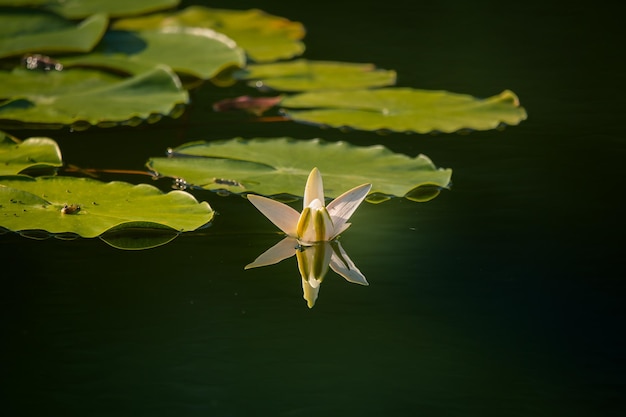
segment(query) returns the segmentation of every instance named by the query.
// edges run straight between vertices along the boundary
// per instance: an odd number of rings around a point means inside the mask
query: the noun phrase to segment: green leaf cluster
[[[178,10],[179,0],[69,0],[61,2],[34,0],[0,1],[0,127],[4,129],[32,128],[53,129],[69,127],[76,131],[92,127],[133,126],[160,120],[163,116],[178,117],[190,102],[189,90],[207,84],[210,89],[241,83],[251,96],[233,97],[214,105],[215,111],[242,110],[235,115],[269,122],[278,119],[315,126],[381,132],[428,133],[494,129],[504,125],[516,125],[528,117],[516,94],[508,89],[485,99],[451,92],[395,87],[397,72],[371,64],[311,60],[299,57],[305,52],[303,24],[257,10],[232,10],[193,6]],[[317,166],[324,176],[325,196],[334,197],[359,184],[374,184],[367,201],[378,203],[396,197],[422,202],[431,200],[450,185],[452,170],[437,168],[426,155],[409,156],[395,153],[382,145],[360,146],[355,143],[281,137],[189,142],[170,150],[168,157],[153,157],[145,164],[155,176],[173,178],[181,189],[166,193],[151,185],[54,175],[65,168],[57,142],[47,137],[31,137],[22,141],[0,131],[0,226],[27,236],[56,235],[97,236],[113,246],[126,249],[139,249],[165,244],[182,232],[196,230],[212,221],[214,213],[207,202],[199,202],[191,193],[199,189],[243,195],[254,193],[290,200],[301,198],[308,173]],[[278,111],[278,118],[262,117],[265,111]]]
[[[76,0],[53,4],[24,2],[0,9],[0,97],[0,127],[58,128],[69,125],[78,130],[94,125],[105,127],[120,125],[134,125],[159,118],[164,115],[177,117],[189,100],[182,78],[204,80],[219,79],[220,73],[245,66],[245,53],[232,39],[209,28],[177,26],[137,30],[125,29],[113,30],[111,18],[123,15],[143,13],[177,5],[172,0],[130,2],[126,1],[90,2]],[[69,19],[83,19],[77,22]]]
[[[31,237],[38,237],[56,235],[65,236],[69,234],[87,238],[98,236],[115,247],[126,249],[136,249],[152,247],[169,242],[180,233],[197,229],[207,224],[212,220],[214,213],[207,202],[199,203],[192,194],[178,190],[164,193],[152,185],[144,184],[135,185],[118,181],[105,183],[94,179],[59,176],[33,177],[25,174],[33,174],[44,168],[57,168],[63,166],[61,153],[56,141],[46,137],[27,138],[23,142],[0,131],[0,227]]]

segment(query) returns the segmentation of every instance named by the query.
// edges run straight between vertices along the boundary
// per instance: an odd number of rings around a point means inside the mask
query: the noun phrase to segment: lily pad
[[[0,177],[0,226],[13,231],[42,230],[51,233],[73,233],[83,237],[96,237],[109,230],[114,229],[145,227],[168,228],[181,232],[195,230],[211,221],[214,213],[207,202],[199,203],[191,194],[177,190],[165,194],[153,186],[146,184],[134,185],[122,182],[114,182],[106,183],[86,178],[62,177],[46,177],[34,179],[29,177]]]
[[[50,138],[42,137],[37,137],[29,138],[21,142],[12,140],[9,136],[0,131],[0,175],[13,175],[21,173],[28,169],[34,169],[62,166],[62,159],[60,150],[56,142]]]
[[[71,125],[76,128],[97,125],[104,127],[125,123],[136,124],[143,120],[150,120],[161,115],[174,115],[188,100],[188,92],[182,88],[179,78],[167,67],[163,66],[127,79],[113,76],[96,70],[76,69],[48,72],[16,70],[11,73],[0,71],[0,84],[10,85],[7,100],[0,104],[0,125],[25,125],[32,127],[60,128],[64,125]]]
[[[169,8],[177,7],[181,0],[91,0],[87,1],[83,0],[64,0],[55,2],[48,2],[47,8],[70,19],[82,18],[96,12],[104,12],[113,17],[118,17],[135,15],[153,12]]]
[[[441,132],[449,133],[461,130],[489,130],[504,125],[516,125],[527,118],[526,110],[521,107],[517,96],[509,89],[489,98],[481,99],[469,95],[452,93],[444,91],[434,91],[405,88],[386,88],[382,89],[337,91],[309,92],[286,97],[280,104],[287,108],[284,113],[294,121],[338,128],[346,127],[360,130],[375,131],[413,132],[418,133]]]
[[[258,62],[267,62],[294,57],[303,53],[305,48],[301,40],[305,34],[304,26],[300,23],[291,21],[282,17],[271,15],[257,9],[241,10],[214,9],[201,6],[190,6],[183,10],[175,12],[154,14],[143,17],[123,19],[113,22],[113,29],[140,30],[170,27],[210,28],[224,34],[235,41],[239,46],[243,48],[251,59]]]
[[[377,69],[373,64],[324,61],[313,61],[301,59],[295,61],[265,64],[258,64],[250,65],[235,74],[236,78],[249,80],[249,85],[260,88],[268,88],[283,91],[338,90],[343,90],[394,85],[396,78],[396,71]]]
[[[254,193],[272,196],[282,195],[302,196],[304,185],[312,168],[317,166],[323,175],[326,197],[333,198],[347,190],[364,183],[373,183],[373,188],[368,200],[374,202],[380,202],[395,196],[405,197],[421,202],[435,197],[437,193],[431,193],[429,198],[419,191],[424,187],[438,190],[449,186],[452,171],[448,169],[438,169],[424,154],[413,157],[395,153],[380,145],[367,147],[356,146],[343,142],[327,142],[319,139],[305,140],[296,140],[288,138],[248,139],[235,138],[227,141],[195,142],[182,145],[172,150],[169,157],[151,158],[146,166],[161,175],[184,179],[187,183],[210,190],[224,190],[234,193]]]
[[[238,48],[235,42],[224,35],[210,29],[198,28],[170,27],[157,30],[150,30],[138,32],[122,31],[109,31],[93,53],[85,55],[65,58],[62,63],[67,66],[78,65],[96,65],[115,68],[132,73],[147,66],[156,66],[160,64],[166,64],[177,72],[204,79],[209,79],[216,76],[222,71],[231,67],[239,68],[245,66],[245,55],[242,49]]]
[[[96,45],[106,31],[108,24],[108,18],[106,14],[100,13],[89,16],[88,18],[77,24],[53,13],[38,9],[9,8],[0,11],[0,58],[14,56],[35,51],[39,53],[88,52]]]
[[[20,7],[35,6],[42,6],[48,4],[51,0],[0,0],[0,6]]]

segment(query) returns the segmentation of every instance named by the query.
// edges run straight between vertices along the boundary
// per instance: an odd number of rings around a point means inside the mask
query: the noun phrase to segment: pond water
[[[244,271],[243,267],[281,238],[274,227],[244,198],[193,192],[219,212],[211,227],[155,249],[135,252],[116,250],[96,239],[34,241],[11,234],[0,236],[2,330],[2,414],[14,416],[313,416],[624,416],[624,347],[623,186],[626,145],[622,97],[624,75],[619,66],[617,11],[555,6],[540,1],[510,4],[499,2],[333,2],[233,1],[211,7],[259,8],[306,24],[307,58],[372,63],[398,71],[399,85],[488,96],[509,88],[518,94],[530,117],[520,125],[500,131],[431,136],[334,131],[287,123],[222,122],[210,112],[212,103],[233,93],[207,85],[193,93],[193,104],[183,118],[132,129],[94,129],[83,132],[44,132],[59,141],[66,162],[86,167],[141,169],[149,157],[163,155],[166,148],[194,140],[276,136],[343,140],[362,145],[379,143],[408,155],[427,154],[437,166],[453,168],[453,187],[430,202],[421,204],[400,199],[360,207],[340,242],[371,284],[367,287],[353,285],[329,271],[314,309],[306,307],[295,257],[270,267]],[[145,180],[113,175],[102,179]],[[43,133],[14,131],[20,137]]]

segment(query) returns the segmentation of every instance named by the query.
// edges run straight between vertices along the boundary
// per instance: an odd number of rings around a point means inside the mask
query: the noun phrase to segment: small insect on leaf
[[[237,181],[235,180],[223,178],[214,178],[214,183],[222,185],[232,186],[239,187],[243,187],[243,185]]]
[[[69,205],[65,204],[61,209],[61,213],[65,215],[65,214],[70,215],[77,214],[81,209],[80,205],[74,204]]]

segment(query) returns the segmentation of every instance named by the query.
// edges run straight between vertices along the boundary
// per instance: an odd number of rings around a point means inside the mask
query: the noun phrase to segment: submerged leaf
[[[175,191],[165,194],[153,186],[145,184],[136,185],[120,182],[105,183],[91,179],[68,177],[47,177],[34,179],[29,177],[0,177],[0,226],[13,231],[44,230],[50,233],[74,233],[83,237],[96,237],[111,229],[135,228],[139,226],[149,228],[160,228],[164,227],[181,232],[194,230],[212,221],[213,211],[207,202],[200,203],[191,195],[183,191]]]
[[[270,97],[262,97],[240,96],[239,97],[226,99],[221,100],[213,104],[213,110],[217,112],[221,112],[237,110],[244,111],[260,116],[265,112],[280,103],[282,99],[282,96]]]
[[[474,130],[487,130],[496,128],[503,124],[516,125],[527,118],[525,109],[520,106],[518,98],[512,91],[506,90],[499,94],[485,99],[481,99],[468,95],[439,91],[422,90],[407,88],[385,88],[384,89],[337,91],[309,92],[286,97],[281,104],[287,108],[285,115],[295,121],[339,128],[348,127],[360,130],[426,133],[433,132],[454,132],[465,129]]]
[[[62,166],[62,159],[60,150],[56,142],[50,138],[42,137],[29,138],[22,142],[15,142],[7,135],[0,131],[0,175],[13,175],[18,174],[30,168],[58,167]]]
[[[303,53],[304,45],[300,40],[304,37],[305,31],[303,25],[298,22],[293,22],[281,17],[271,15],[257,9],[241,10],[214,9],[201,6],[190,6],[183,10],[171,13],[154,14],[143,17],[124,19],[119,20],[113,23],[113,28],[127,30],[140,30],[173,27],[210,28],[226,35],[236,41],[238,45],[244,49],[250,58],[258,62],[265,62],[290,58]]]
[[[143,250],[161,246],[170,242],[179,236],[179,232],[166,228],[154,228],[152,224],[145,225],[150,228],[142,227],[142,224],[137,224],[135,228],[132,224],[128,224],[118,230],[117,228],[110,230],[99,236],[100,239],[109,245],[118,249],[129,250]]]
[[[395,71],[378,69],[372,64],[323,61],[312,61],[303,59],[287,62],[250,65],[235,75],[240,79],[249,80],[249,85],[261,88],[268,88],[283,91],[338,90],[343,90],[394,85],[396,78]]]
[[[236,139],[214,142],[194,142],[182,145],[172,150],[169,158],[151,158],[147,164],[149,168],[162,175],[170,177],[183,178],[189,183],[210,190],[225,190],[235,193],[256,193],[266,195],[288,194],[294,196],[302,196],[303,186],[312,168],[317,166],[324,175],[324,194],[331,199],[346,190],[365,183],[373,183],[372,193],[368,199],[377,202],[383,201],[393,196],[409,196],[416,189],[423,186],[445,188],[450,184],[451,169],[437,169],[427,156],[422,155],[412,158],[402,154],[397,154],[382,146],[359,147],[343,142],[326,142],[319,139],[307,140],[295,140],[287,138],[257,139]]]
[[[37,9],[3,9],[0,13],[0,58],[14,56],[35,51],[41,53],[84,52],[90,51],[101,38],[107,29],[108,17],[101,13],[95,14],[77,24],[52,13]]]
[[[124,79],[94,70],[77,69],[49,72],[18,70],[9,73],[0,71],[0,84],[7,83],[10,87],[5,102],[0,103],[0,125],[18,125],[25,124],[29,127],[59,128],[65,125],[80,126],[99,125],[104,127],[124,123],[134,124],[158,115],[169,115],[188,102],[188,92],[183,89],[177,76],[167,67],[158,67],[148,72]]]

